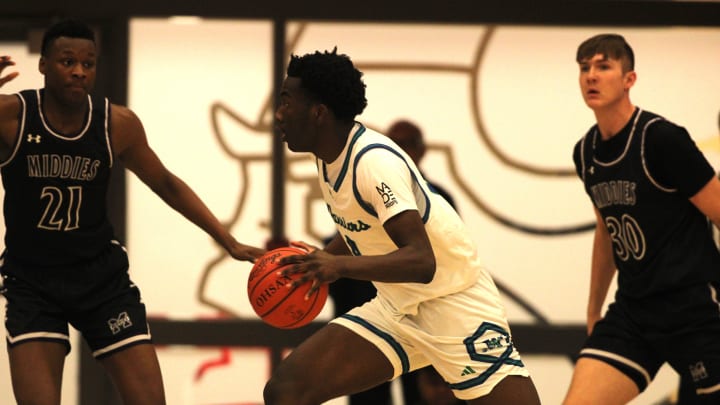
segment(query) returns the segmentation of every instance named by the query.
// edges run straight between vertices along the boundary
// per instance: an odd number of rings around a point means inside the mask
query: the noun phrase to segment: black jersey
[[[4,204],[6,259],[33,265],[60,265],[79,262],[96,256],[109,245],[113,232],[106,213],[106,198],[111,167],[113,162],[109,132],[110,106],[107,99],[88,97],[89,108],[85,123],[78,134],[63,134],[51,127],[41,110],[43,90],[26,90],[17,94],[21,104],[17,140],[11,156],[0,164],[3,184],[5,191]]]
[[[618,296],[641,298],[700,282],[717,281],[720,277],[720,255],[713,242],[706,218],[688,199],[696,193],[714,176],[714,171],[685,130],[655,114],[637,109],[623,131],[603,142],[596,125],[575,145],[574,156],[576,168],[594,205],[600,212],[611,237],[618,274]]]

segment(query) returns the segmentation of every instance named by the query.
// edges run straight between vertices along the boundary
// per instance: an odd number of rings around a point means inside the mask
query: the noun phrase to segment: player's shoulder
[[[650,112],[643,112],[646,116],[644,127],[645,134],[644,139],[645,146],[650,148],[657,147],[675,147],[681,143],[685,142],[691,138],[686,128],[658,114]]]
[[[136,114],[128,107],[126,106],[114,103],[111,103],[110,106],[111,114],[112,114],[122,119],[137,118]]]
[[[597,123],[588,129],[583,136],[578,139],[575,143],[573,148],[573,152],[578,154],[581,149],[583,144],[586,140],[591,139],[592,134],[596,131],[597,127]]]
[[[350,134],[351,138],[349,141],[352,152],[356,159],[368,161],[370,159],[381,159],[389,153],[392,154],[394,149],[392,143],[388,137],[378,132],[364,126],[360,126],[356,131]]]
[[[0,97],[0,135],[3,139],[3,142],[9,145],[13,144],[19,122],[20,111],[22,107],[20,99],[17,95],[10,95],[2,94]]]
[[[140,118],[131,109],[126,106],[112,103],[110,106],[110,115],[111,123],[112,127],[116,130],[121,130],[127,128],[131,128],[141,126]]]
[[[654,133],[681,133],[686,131],[684,127],[661,115],[650,111],[642,111],[642,120],[647,131],[651,131]]]
[[[389,143],[389,138],[386,136],[372,129],[367,127],[362,124],[358,124],[354,132],[350,135],[356,140],[356,144],[362,147],[366,147],[370,145],[383,145]]]
[[[0,113],[3,117],[9,115],[16,119],[20,108],[21,104],[19,97],[15,94],[0,94]]]

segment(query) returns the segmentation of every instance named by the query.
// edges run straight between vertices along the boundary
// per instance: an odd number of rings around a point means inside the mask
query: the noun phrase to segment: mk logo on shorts
[[[702,361],[689,365],[689,370],[694,381],[696,382],[703,379],[707,378],[708,376],[706,369]]]
[[[386,208],[388,208],[398,203],[391,189],[383,181],[380,187],[376,187],[376,189],[381,196],[382,196],[383,202]]]
[[[495,337],[481,341],[485,344],[485,348],[482,349],[482,352],[485,353],[494,349],[498,349],[502,348],[507,345],[508,346],[512,346],[512,343],[508,334],[500,337]]]
[[[114,335],[131,326],[132,326],[132,322],[127,312],[123,312],[119,314],[117,318],[110,318],[107,322],[110,329],[113,334]]]

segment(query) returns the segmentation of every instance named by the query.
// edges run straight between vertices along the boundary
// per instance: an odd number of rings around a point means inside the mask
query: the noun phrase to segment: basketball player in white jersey
[[[316,159],[320,185],[330,215],[337,226],[338,234],[324,250],[313,249],[309,255],[286,258],[286,263],[295,263],[287,272],[303,274],[300,282],[313,281],[315,288],[343,277],[373,281],[378,291],[376,298],[338,318],[309,338],[289,355],[274,372],[264,391],[265,404],[318,404],[334,398],[364,390],[424,366],[433,365],[450,385],[455,395],[471,404],[540,404],[537,392],[514,344],[504,309],[493,280],[481,265],[476,246],[461,219],[447,201],[429,187],[410,157],[387,137],[369,129],[353,119],[366,107],[365,85],[349,57],[333,51],[291,57],[276,116],[279,129],[292,152],[312,152]]]

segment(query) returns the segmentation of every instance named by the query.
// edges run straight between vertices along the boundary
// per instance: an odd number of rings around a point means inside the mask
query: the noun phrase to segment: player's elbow
[[[431,283],[434,277],[436,270],[436,263],[434,255],[430,254],[423,258],[422,265],[418,266],[421,269],[418,272],[418,278],[417,282],[424,284]]]

